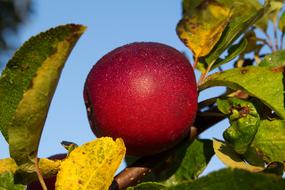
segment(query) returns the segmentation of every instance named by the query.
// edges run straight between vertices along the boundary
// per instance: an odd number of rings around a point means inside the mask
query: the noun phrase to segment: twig
[[[282,50],[283,48],[283,42],[285,34],[285,32],[282,32],[281,39],[280,49]]]
[[[199,59],[198,55],[197,57],[196,55],[195,58],[193,68],[195,69],[197,66]]]
[[[39,163],[38,160],[39,160],[36,156],[35,161],[35,167],[38,179],[43,189],[44,190],[48,190],[42,175],[39,167]]]
[[[271,51],[275,51],[275,49],[272,42],[271,38],[267,33],[262,30],[260,31],[265,35],[266,39],[268,45],[271,50]]]
[[[150,173],[157,164],[167,160],[167,158],[171,156],[172,150],[176,148],[175,146],[173,149],[154,155],[147,157],[140,158],[140,159],[130,166],[126,168],[120,173],[116,176],[110,188],[110,190],[121,190],[125,189],[130,186],[136,185],[146,174]],[[215,124],[219,122],[225,118],[224,115],[218,114],[210,116],[208,114],[207,116],[203,115],[207,112],[203,112],[203,114],[198,113],[196,120],[193,127],[190,128],[191,132],[190,139],[193,140],[200,134]],[[207,111],[208,113],[213,112],[219,113],[217,112],[219,112],[216,107],[214,107]]]
[[[270,43],[266,40],[265,39],[257,38],[257,42],[261,42],[263,45],[267,45],[271,50],[272,52],[273,50],[272,43]]]

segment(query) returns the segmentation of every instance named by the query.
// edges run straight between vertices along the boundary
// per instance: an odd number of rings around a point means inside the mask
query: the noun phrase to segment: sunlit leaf
[[[10,155],[15,160],[18,165],[25,164],[29,162],[36,157],[39,141],[51,100],[55,90],[63,67],[66,60],[74,45],[86,28],[80,25],[69,24],[51,29],[30,39],[19,49],[8,63],[0,78],[0,128],[6,139],[9,143]]]
[[[3,159],[0,159],[0,174],[5,172],[9,172],[15,174],[17,179],[15,179],[16,181],[27,184],[33,181],[38,179],[37,175],[34,173],[35,169],[35,165],[22,165],[18,167],[15,161],[11,158],[7,158]],[[39,162],[39,167],[43,176],[46,177],[52,176],[56,174],[59,169],[60,164],[61,160],[52,160],[44,158],[41,158]]]
[[[143,190],[147,189],[164,190],[229,190],[227,189],[234,190],[254,190],[252,189],[261,190],[266,190],[270,189],[279,190],[283,190],[285,186],[285,180],[278,176],[266,174],[258,173],[252,173],[245,170],[233,169],[223,169],[218,171],[213,172],[194,181],[190,181],[181,183],[176,185],[167,187],[157,183],[153,183],[149,182],[140,184],[134,187],[129,188],[128,190]]]
[[[34,163],[33,164],[29,163],[25,163],[27,164],[23,164],[18,167],[15,173],[15,180],[17,183],[28,184],[38,179],[38,177],[35,171],[36,171],[36,167]],[[45,158],[41,158],[39,161],[39,168],[41,172],[41,173],[44,177],[48,177],[56,175],[59,169],[61,162],[61,160],[52,160]]]
[[[196,0],[187,0],[189,1],[184,1],[183,5],[187,7],[183,7],[184,13],[183,17],[178,24],[176,29],[179,37],[185,44],[185,45],[191,49],[195,57],[205,56],[209,53],[220,38],[224,29],[228,24],[231,12],[229,7],[224,6],[214,1],[203,1],[198,4]],[[190,8],[190,11],[186,10]]]
[[[182,5],[183,16],[185,16],[193,14],[193,10],[194,12],[196,8],[204,2],[204,0],[195,0],[197,1],[191,0],[183,0]]]
[[[279,26],[280,31],[285,32],[285,12],[283,12],[279,19],[278,28]]]
[[[0,174],[6,172],[16,173],[15,172],[17,168],[17,165],[13,159],[9,158],[4,158],[6,159],[0,159]]]
[[[82,145],[74,149],[70,154],[67,159],[63,161],[60,167],[60,170],[57,176],[56,186],[56,190],[88,190],[93,189],[95,190],[108,189],[112,182],[115,171],[117,170],[125,154],[126,150],[122,139],[118,139],[115,141],[108,137],[103,137]]]
[[[229,169],[222,169],[222,170],[211,173],[208,175],[197,180],[192,183],[188,183],[181,184],[169,189],[174,190],[184,190],[188,189],[195,190],[229,190],[227,189],[236,190],[250,190],[254,189],[263,190],[273,189],[276,190],[280,190],[284,189],[285,184],[285,180],[279,177],[269,175],[253,173],[243,170],[233,169],[235,170]]]
[[[269,12],[267,14],[270,20],[271,19],[272,21],[276,20],[276,16],[277,17],[279,12],[282,8],[284,3],[284,0],[270,0],[270,6],[271,4]]]
[[[58,171],[62,161],[60,160],[53,160],[45,158],[41,158],[39,162],[39,167],[43,176],[45,177],[49,177],[55,175]]]
[[[209,54],[205,57],[202,60],[206,68],[215,61],[216,61],[223,52],[241,35],[251,26],[253,26],[267,11],[269,7],[268,3],[265,4],[265,6],[259,9],[252,4],[247,1],[229,1],[231,2],[226,2],[230,4],[228,5],[233,7],[233,14],[230,21],[221,38],[217,44]]]
[[[278,50],[280,51],[276,51],[271,54],[265,56],[263,60],[259,63],[259,66],[266,67],[266,66],[273,67],[281,66],[285,66],[285,50]]]
[[[224,143],[220,141],[216,140],[213,140],[213,146],[216,156],[226,165],[232,168],[242,169],[247,170],[253,172],[259,172],[263,170],[264,169],[263,167],[255,166],[251,165],[247,163],[242,159],[240,155],[239,155],[230,147]]]
[[[235,151],[239,154],[244,154],[247,150],[257,132],[259,126],[260,118],[258,113],[254,105],[249,101],[236,98],[228,98],[226,99],[218,99],[217,102],[218,108],[222,113],[226,114],[229,119],[230,125],[223,133],[223,136],[227,143],[232,146]]]
[[[256,23],[256,26],[260,29],[265,33],[267,32],[269,21],[275,22],[277,21],[277,17],[279,12],[282,8],[284,0],[270,0],[270,6],[267,12],[260,21]]]
[[[14,180],[13,175],[14,174],[7,172],[3,173],[0,173],[0,190],[25,190],[26,188],[26,186],[19,184],[14,184]]]
[[[262,156],[265,161],[269,163],[274,161],[283,162],[284,164],[285,158],[285,120],[275,120],[271,121],[267,120],[262,120],[264,121],[261,121],[259,129],[257,134],[256,134],[251,146],[253,147],[258,155]]]
[[[259,66],[265,66],[274,67],[281,66],[285,66],[285,50],[278,50],[280,51],[276,51],[271,54],[265,56],[263,60],[259,63]]]
[[[248,66],[249,67],[231,69],[223,72],[216,73],[207,77],[204,83],[200,86],[200,90],[215,86],[226,86],[232,89],[236,90],[240,90],[244,91],[250,95],[256,97],[273,110],[274,110],[279,117],[285,119],[284,98],[283,73],[283,68],[278,67],[276,68]]]

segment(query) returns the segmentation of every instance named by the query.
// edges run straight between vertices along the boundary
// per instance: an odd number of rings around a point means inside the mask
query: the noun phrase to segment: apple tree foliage
[[[285,189],[285,181],[282,177],[284,171],[285,155],[285,99],[284,95],[285,67],[285,52],[282,47],[285,34],[285,13],[283,9],[283,0],[277,0],[265,1],[263,5],[257,0],[183,0],[182,19],[178,22],[176,30],[179,38],[192,52],[194,59],[194,66],[200,73],[198,84],[198,91],[210,90],[215,86],[223,86],[227,88],[220,96],[214,97],[199,102],[198,121],[200,116],[225,118],[229,121],[228,127],[223,133],[223,139],[187,139],[161,156],[160,162],[151,167],[153,171],[141,178],[141,182],[131,187],[134,183],[131,179],[125,187],[132,189],[235,189]],[[0,159],[0,189],[17,190],[25,189],[27,184],[38,179],[45,190],[43,178],[57,175],[56,190],[67,189],[73,190],[82,189],[115,189],[111,186],[114,174],[125,155],[126,150],[122,139],[113,139],[105,137],[77,146],[73,143],[66,147],[68,154],[67,158],[61,161],[37,157],[40,139],[49,107],[64,65],[73,47],[84,31],[84,26],[72,24],[67,24],[49,30],[31,38],[18,50],[7,64],[0,77],[0,130],[9,145],[10,158]],[[200,175],[207,165],[214,154],[229,168],[219,170],[202,177]],[[196,122],[198,130],[203,127],[203,122]]]

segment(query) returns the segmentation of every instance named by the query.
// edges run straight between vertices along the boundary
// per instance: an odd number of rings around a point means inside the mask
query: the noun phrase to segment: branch
[[[133,186],[140,182],[140,181],[146,174],[150,173],[157,164],[167,160],[171,155],[171,154],[176,147],[180,145],[179,144],[167,151],[158,154],[140,158],[140,159],[130,166],[126,168],[115,177],[113,182],[109,190],[122,190],[128,187]],[[225,116],[221,114],[215,106],[207,111],[198,113],[194,126],[191,127],[190,139],[194,140],[200,134],[207,129],[219,122],[225,118]]]

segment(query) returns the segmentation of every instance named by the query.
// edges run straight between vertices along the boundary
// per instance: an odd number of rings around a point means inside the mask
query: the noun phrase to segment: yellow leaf
[[[126,150],[124,143],[122,139],[117,139],[114,141],[109,137],[102,137],[78,147],[71,152],[67,159],[63,161],[60,167],[60,170],[57,176],[56,186],[56,190],[107,190],[111,184],[113,179],[114,174],[119,166],[125,154]]]
[[[217,140],[213,140],[213,146],[216,156],[226,165],[232,168],[242,169],[247,170],[253,172],[259,172],[263,170],[264,168],[262,167],[254,166],[247,163],[243,160],[231,149],[222,142]]]
[[[58,171],[60,167],[62,161],[60,160],[53,160],[45,158],[41,158],[39,162],[39,166],[42,174],[44,177],[54,176]]]
[[[208,55],[220,38],[225,28],[229,22],[231,14],[231,9],[221,4],[218,4],[213,1],[207,2],[204,6],[204,3],[196,7],[191,14],[185,14],[178,24],[176,29],[179,37],[184,43],[187,47],[191,49],[195,57],[202,57]]]
[[[15,161],[11,158],[6,158],[4,159],[0,159],[0,174],[6,172],[8,172],[15,173],[15,172],[17,169],[17,165]]]

